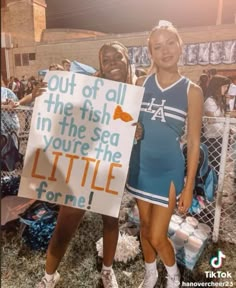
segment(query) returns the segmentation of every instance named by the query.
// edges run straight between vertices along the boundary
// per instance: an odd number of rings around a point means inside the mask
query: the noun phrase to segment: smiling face
[[[100,60],[101,70],[104,78],[107,79],[122,82],[126,83],[127,79],[128,73],[128,68],[129,66],[127,57],[125,55],[122,50],[117,47],[113,46],[104,46],[102,49],[100,56]]]
[[[173,32],[169,30],[165,29],[158,29],[152,33],[149,39],[149,47],[152,58],[153,61],[158,68],[159,69],[168,70],[173,68],[177,68],[177,64],[179,60],[181,53],[181,44],[176,34]]]

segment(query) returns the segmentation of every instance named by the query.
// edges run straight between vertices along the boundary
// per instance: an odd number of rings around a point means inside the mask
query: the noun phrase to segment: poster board
[[[48,71],[44,80],[48,84],[47,91],[41,96],[36,98],[29,136],[18,196],[40,200],[87,210],[111,216],[118,217],[121,202],[128,171],[129,161],[134,139],[135,128],[133,124],[137,122],[144,90],[142,87],[127,84],[85,75],[61,71]]]

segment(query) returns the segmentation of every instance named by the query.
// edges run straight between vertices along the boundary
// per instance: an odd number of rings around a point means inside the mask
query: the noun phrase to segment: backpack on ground
[[[49,242],[51,238],[56,225],[58,212],[59,208],[59,205],[53,204],[40,201],[35,201],[26,211],[21,214],[19,214],[20,218],[20,222],[23,223],[22,230],[22,236],[23,242],[33,250],[39,250],[44,251],[47,249]]]
[[[200,195],[200,197],[209,202],[211,202],[214,200],[214,196],[217,188],[218,180],[217,175],[215,169],[211,166],[209,165],[208,158],[208,149],[206,145],[202,143],[200,145],[200,154],[197,172],[196,173],[194,190],[193,192],[194,200],[198,199]],[[187,168],[187,146],[185,143],[182,148],[183,154],[185,158],[185,174],[186,176]]]

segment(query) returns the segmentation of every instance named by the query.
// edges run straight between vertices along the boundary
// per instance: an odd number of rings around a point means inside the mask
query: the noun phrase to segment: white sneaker
[[[179,288],[180,286],[180,273],[177,273],[179,274],[175,274],[174,276],[167,275],[166,279],[167,278],[166,288]]]
[[[48,281],[47,280],[45,277],[42,278],[40,282],[40,284],[39,282],[36,286],[36,288],[54,288],[59,281],[60,277],[60,274],[56,271],[52,280]]]
[[[113,270],[114,269],[109,270],[103,269],[101,273],[101,276],[104,288],[118,288],[118,285],[115,274]]]
[[[139,288],[151,288],[155,287],[156,284],[158,279],[158,274],[157,270],[152,270],[154,271],[150,270],[152,271],[146,271],[145,274],[144,279],[140,285]]]

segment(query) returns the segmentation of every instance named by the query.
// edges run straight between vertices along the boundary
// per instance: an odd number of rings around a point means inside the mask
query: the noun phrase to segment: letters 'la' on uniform
[[[183,76],[173,84],[166,88],[161,88],[158,82],[156,75],[152,73],[145,81],[143,85],[145,89],[139,120],[143,125],[143,139],[139,141],[133,148],[130,163],[130,168],[129,175],[126,187],[129,192],[136,198],[155,204],[168,207],[169,199],[169,192],[171,181],[174,185],[176,190],[176,198],[178,199],[183,188],[184,182],[184,159],[179,141],[184,132],[185,122],[187,114],[188,101],[187,96],[190,84],[190,80]]]

